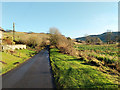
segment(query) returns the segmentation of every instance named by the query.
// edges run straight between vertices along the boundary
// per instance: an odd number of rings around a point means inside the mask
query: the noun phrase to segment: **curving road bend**
[[[43,50],[34,56],[26,62],[21,65],[15,69],[2,76],[2,88],[54,88],[53,80],[52,75],[50,70],[49,55],[49,54],[48,50],[45,49]]]

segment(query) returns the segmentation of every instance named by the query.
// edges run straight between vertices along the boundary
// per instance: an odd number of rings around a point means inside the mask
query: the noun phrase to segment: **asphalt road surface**
[[[2,76],[2,88],[54,88],[53,80],[50,68],[49,57],[49,55],[48,50],[44,49],[46,50],[43,50],[39,53],[34,56],[26,62],[19,66],[13,70]]]

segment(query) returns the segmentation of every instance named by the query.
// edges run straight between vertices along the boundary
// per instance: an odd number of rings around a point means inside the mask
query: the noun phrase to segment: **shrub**
[[[49,37],[48,35],[44,34],[26,34],[22,36],[19,36],[19,37],[16,41],[17,44],[25,44],[30,47],[33,48],[40,49],[41,51],[41,47],[45,47],[48,43],[48,41],[47,41]]]
[[[3,38],[2,42],[5,44],[11,45],[16,43],[15,42],[14,43],[12,37],[5,37],[6,38]]]
[[[69,37],[66,38],[69,40],[71,40],[71,38]]]
[[[36,48],[34,47],[38,45],[37,44],[36,39],[38,39],[34,37],[30,37],[27,41],[27,45],[31,47]]]
[[[53,47],[53,45],[60,50],[60,52],[74,56],[76,56],[76,51],[74,47],[73,48],[73,44],[72,40],[68,39],[60,33],[58,29],[56,28],[50,28],[50,45],[52,45]]]
[[[120,63],[119,61],[116,65],[117,72],[118,70],[120,73]]]

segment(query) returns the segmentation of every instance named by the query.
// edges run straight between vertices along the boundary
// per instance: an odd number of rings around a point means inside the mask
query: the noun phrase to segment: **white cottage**
[[[1,26],[0,28],[0,45],[2,43],[2,39],[4,30]]]
[[[2,31],[0,31],[0,44],[2,44]]]

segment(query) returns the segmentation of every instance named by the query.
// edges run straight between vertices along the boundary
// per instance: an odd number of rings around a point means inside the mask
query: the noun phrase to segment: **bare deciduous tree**
[[[61,34],[57,28],[50,28],[50,44],[55,46],[57,48],[63,53],[71,55],[74,55],[72,56],[76,55],[76,51],[74,47],[73,48],[73,44],[72,40],[68,40],[66,37]]]

